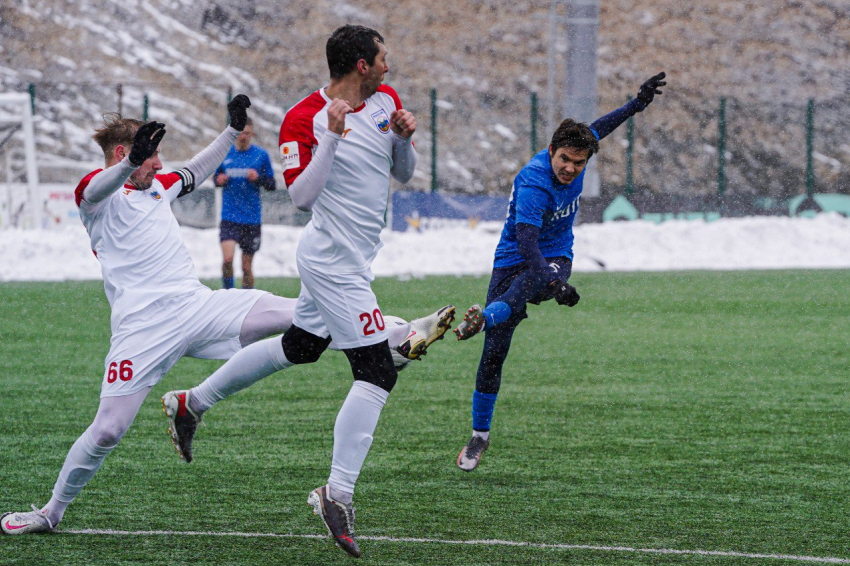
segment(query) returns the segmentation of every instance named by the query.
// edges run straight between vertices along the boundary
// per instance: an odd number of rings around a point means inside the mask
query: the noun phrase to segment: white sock
[[[329,486],[330,498],[333,500],[346,505],[351,506],[353,502],[353,493],[351,493],[339,490]]]
[[[334,430],[334,443],[331,473],[328,481],[332,498],[343,503],[350,502],[354,491],[354,486],[369,450],[381,411],[387,400],[389,392],[373,384],[357,380],[353,385],[337,417]]]
[[[477,431],[473,430],[473,436],[481,437],[485,441],[489,440],[489,431]]]
[[[53,496],[43,510],[47,512],[48,516],[54,527],[60,522],[67,507],[97,472],[106,457],[115,446],[106,448],[96,444],[88,428],[72,446],[66,458],[53,490]]]
[[[283,350],[281,337],[277,336],[251,344],[238,352],[206,380],[191,390],[189,397],[189,406],[195,413],[199,414],[207,410],[216,403],[237,392],[278,371],[294,365],[286,359]]]
[[[387,324],[388,340],[388,344],[391,350],[397,348],[410,332],[410,322],[402,325]],[[331,350],[341,350],[332,340],[328,347]]]
[[[408,323],[403,325],[387,324],[388,338],[388,344],[391,349],[396,349],[405,338],[406,338],[410,331],[410,323]]]

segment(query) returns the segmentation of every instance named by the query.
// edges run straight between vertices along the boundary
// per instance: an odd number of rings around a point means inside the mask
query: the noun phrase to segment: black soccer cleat
[[[329,487],[325,485],[314,490],[309,494],[307,503],[313,507],[313,512],[320,517],[337,545],[350,555],[357,558],[362,555],[356,540],[354,530],[355,512],[354,508],[333,500],[330,496]]]
[[[168,430],[173,445],[179,456],[188,463],[193,460],[192,447],[193,438],[201,419],[189,406],[189,390],[185,391],[171,391],[162,396],[163,411],[169,420],[170,426]]]

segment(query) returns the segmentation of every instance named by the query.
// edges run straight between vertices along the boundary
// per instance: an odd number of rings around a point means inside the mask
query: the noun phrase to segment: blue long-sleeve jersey
[[[573,259],[573,224],[579,207],[586,168],[575,180],[566,185],[560,184],[552,168],[548,148],[536,154],[519,173],[514,180],[507,216],[495,254],[494,267],[507,267],[519,264],[525,261],[518,248],[516,227],[518,223],[536,226],[541,229],[537,244],[544,258],[564,256]],[[644,109],[646,105],[637,99],[595,121],[589,127],[598,140],[603,139],[633,114]]]
[[[263,149],[253,145],[244,151],[237,150],[234,144],[230,149],[223,162],[215,172],[215,177],[224,172],[228,177],[228,181],[224,186],[222,204],[222,219],[236,223],[254,225],[261,224],[261,210],[260,187],[267,187],[273,191],[275,187],[274,174],[268,153]],[[247,177],[249,169],[255,169],[260,177],[254,182],[249,181]]]

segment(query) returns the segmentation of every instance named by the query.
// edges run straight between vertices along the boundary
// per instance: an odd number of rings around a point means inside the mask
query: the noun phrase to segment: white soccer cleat
[[[32,505],[33,511],[16,513],[6,513],[0,516],[0,529],[4,533],[10,535],[19,535],[52,531],[54,527],[47,514],[34,505]]]
[[[397,371],[399,372],[406,368],[412,361],[400,354],[396,348],[391,347],[390,350],[393,361]],[[399,317],[389,315],[385,315],[384,320],[387,327],[388,328],[392,326],[404,326],[409,324],[407,321]]]
[[[449,330],[454,319],[456,308],[452,305],[448,305],[428,316],[410,321],[410,332],[397,348],[398,353],[410,360],[418,360],[427,353],[427,348],[435,341],[443,338],[444,334]]]

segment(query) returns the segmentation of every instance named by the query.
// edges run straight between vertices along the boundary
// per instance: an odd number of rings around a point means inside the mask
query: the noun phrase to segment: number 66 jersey
[[[83,222],[91,239],[91,248],[101,266],[106,296],[112,308],[112,323],[113,331],[124,316],[140,310],[159,299],[176,294],[187,294],[204,287],[195,274],[193,262],[183,241],[179,226],[171,210],[171,205],[189,181],[179,172],[157,175],[148,190],[138,190],[128,183],[97,204],[86,202],[83,195],[86,188],[103,170],[99,169],[85,176],[75,189],[75,199]]]

